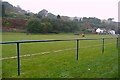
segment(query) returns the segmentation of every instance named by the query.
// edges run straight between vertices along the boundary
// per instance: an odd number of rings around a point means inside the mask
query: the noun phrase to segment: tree
[[[44,9],[40,11],[37,16],[39,18],[45,18],[47,16],[48,12],[48,11]]]
[[[43,22],[45,23],[41,23],[42,33],[48,33],[52,31],[52,27],[51,23],[47,22]]]
[[[79,21],[77,17],[73,17],[75,18],[73,20],[77,22]]]
[[[60,15],[57,15],[57,19],[61,19]]]
[[[32,19],[28,21],[27,30],[28,32],[33,33],[38,33],[42,31],[40,23],[40,20],[36,18],[34,19]]]
[[[108,18],[108,21],[110,21],[114,20],[114,18]]]
[[[50,13],[48,13],[47,16],[47,18],[52,19],[56,19],[56,16],[54,14]]]

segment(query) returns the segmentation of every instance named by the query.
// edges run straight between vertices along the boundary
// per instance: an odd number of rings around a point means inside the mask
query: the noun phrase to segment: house
[[[96,28],[96,33],[101,34],[106,33],[106,29],[102,28],[98,28],[97,30]]]
[[[113,30],[108,30],[108,33],[112,35],[115,35],[115,31]]]

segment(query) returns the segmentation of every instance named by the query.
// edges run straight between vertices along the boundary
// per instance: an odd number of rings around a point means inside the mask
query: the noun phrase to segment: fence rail
[[[105,39],[116,39],[116,48],[118,48],[118,38],[76,38],[72,39],[68,39],[54,40],[27,40],[15,41],[1,42],[0,43],[1,44],[16,44],[17,58],[17,65],[18,69],[17,67],[18,75],[19,77],[20,73],[20,44],[23,43],[30,43],[35,42],[33,43],[38,42],[52,42],[65,41],[76,41],[76,60],[78,60],[79,53],[78,55],[79,49],[79,40],[102,40],[102,50],[101,48],[102,52],[102,55],[104,53],[104,49]]]
[[[67,39],[55,40],[27,40],[15,41],[2,42],[0,42],[0,44],[12,44],[21,43],[25,43],[38,42],[53,42],[62,41],[66,41],[79,40],[96,40],[109,39],[116,39],[114,38],[77,38],[73,39]]]

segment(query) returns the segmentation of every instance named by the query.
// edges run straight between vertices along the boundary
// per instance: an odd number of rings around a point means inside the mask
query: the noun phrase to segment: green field
[[[15,58],[9,58],[16,56],[16,45],[14,44],[10,44],[2,45],[2,59],[3,57],[2,64],[2,77],[5,78],[114,78],[118,77],[118,51],[116,47],[116,39],[112,39],[110,40],[105,40],[105,51],[103,55],[102,52],[102,41],[100,40],[83,40],[79,42],[79,59],[77,62],[76,57],[76,43],[77,42],[73,41],[51,42],[31,43],[20,44],[20,55],[22,56],[21,59],[21,75],[19,76],[17,76],[17,59]],[[83,38],[80,36],[82,35],[75,35],[71,33],[65,34],[35,34],[27,35],[23,33],[4,33],[3,32],[2,37],[3,42],[8,41],[27,40],[33,40],[60,39]],[[115,36],[105,35],[90,34],[86,34],[85,37],[86,38],[116,38]],[[41,53],[45,53],[46,51],[46,55]],[[27,55],[29,56],[24,56]]]

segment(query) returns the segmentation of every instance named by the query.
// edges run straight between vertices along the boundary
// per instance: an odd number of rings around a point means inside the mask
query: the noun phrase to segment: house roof
[[[97,29],[106,30],[105,28],[104,28],[99,28]]]

